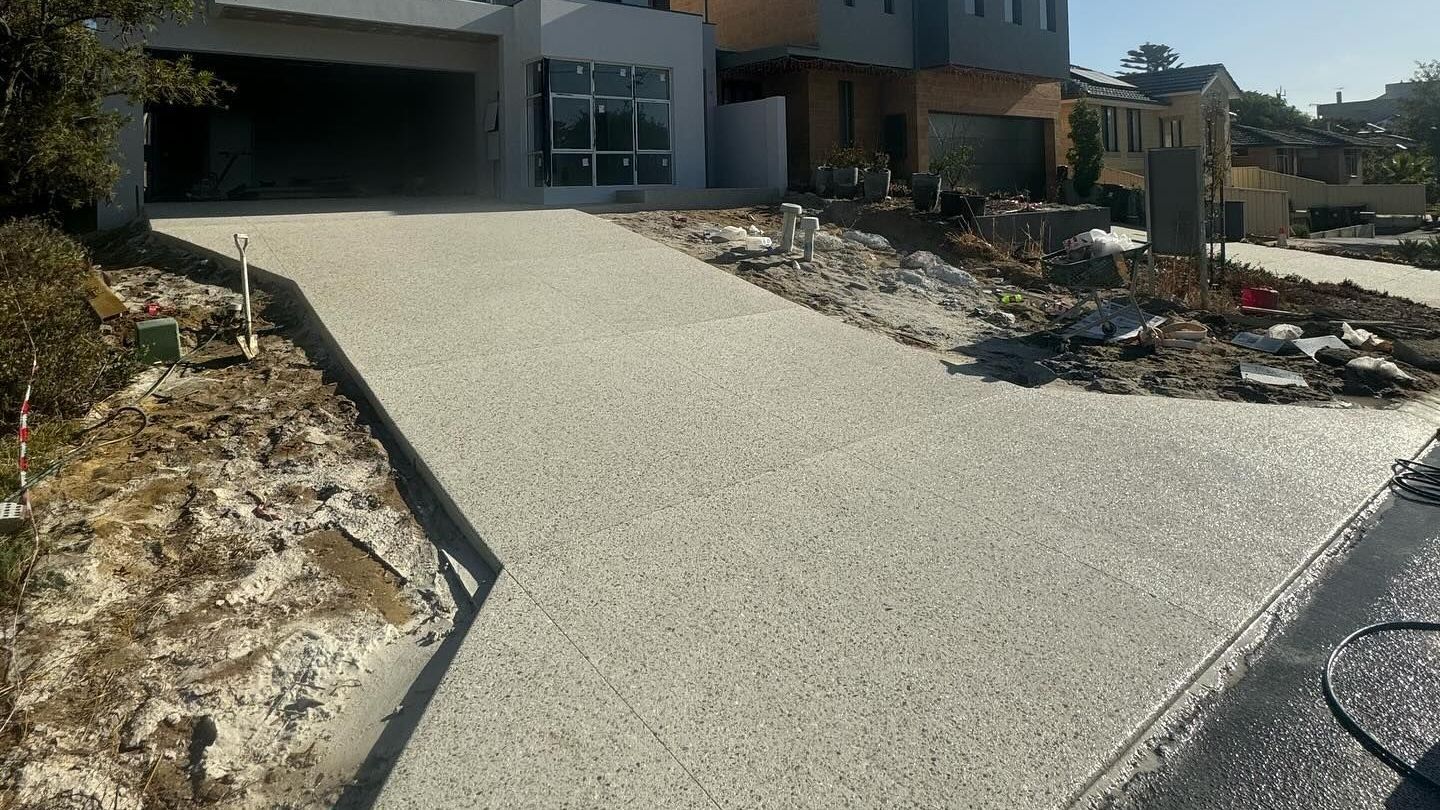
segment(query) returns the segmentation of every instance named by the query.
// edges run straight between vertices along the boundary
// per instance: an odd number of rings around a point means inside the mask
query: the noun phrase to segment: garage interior
[[[192,54],[196,68],[212,71],[232,87],[221,110],[152,104],[145,113],[146,202],[398,196],[469,195],[477,192],[477,126],[475,74],[209,54]],[[157,52],[172,59],[180,54]]]

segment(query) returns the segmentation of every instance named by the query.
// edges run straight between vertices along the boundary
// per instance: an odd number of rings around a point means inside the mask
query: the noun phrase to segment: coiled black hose
[[[1370,625],[1354,632],[1337,645],[1329,657],[1322,678],[1322,689],[1327,703],[1340,724],[1370,752],[1402,776],[1416,780],[1440,793],[1440,783],[1378,740],[1356,720],[1336,694],[1333,685],[1333,675],[1336,664],[1344,650],[1357,640],[1369,636],[1387,632],[1408,631],[1440,632],[1440,622],[1410,621],[1394,621]]]
[[[1361,638],[1382,633],[1405,631],[1440,632],[1440,622],[1403,620],[1379,623],[1362,628],[1351,634],[1332,650],[1322,676],[1322,690],[1327,703],[1340,724],[1368,750],[1388,766],[1405,777],[1414,779],[1440,793],[1440,783],[1382,743],[1356,720],[1334,691],[1333,682],[1334,669],[1343,651]],[[1397,459],[1392,466],[1391,486],[1409,500],[1434,505],[1440,505],[1440,467],[1407,459]]]
[[[1440,506],[1440,467],[1406,459],[1397,459],[1392,466],[1392,487],[1408,495],[1410,499]]]

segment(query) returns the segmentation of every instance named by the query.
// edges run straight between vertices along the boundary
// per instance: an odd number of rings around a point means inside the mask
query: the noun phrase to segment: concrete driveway
[[[950,373],[941,360],[794,305],[616,225],[571,210],[485,213],[334,213],[303,216],[157,219],[156,230],[228,256],[233,231],[250,232],[254,264],[296,282],[382,410],[504,570],[422,714],[377,803],[383,807],[774,807],[1057,807],[1074,798],[1386,480],[1389,459],[1417,454],[1434,428],[1411,416],[1023,390]]]

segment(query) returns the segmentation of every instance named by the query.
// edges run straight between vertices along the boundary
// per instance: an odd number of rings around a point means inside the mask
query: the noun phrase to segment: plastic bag
[[[1398,381],[1414,380],[1415,378],[1398,367],[1395,363],[1376,357],[1361,357],[1350,361],[1347,365],[1347,370],[1353,370],[1374,377],[1387,380]]]
[[[1341,339],[1355,349],[1382,348],[1389,342],[1366,330],[1352,328],[1350,324],[1343,322]]]
[[[1097,229],[1093,229],[1064,242],[1064,249],[1075,259],[1096,258],[1123,253],[1135,249],[1136,245],[1128,236]]]

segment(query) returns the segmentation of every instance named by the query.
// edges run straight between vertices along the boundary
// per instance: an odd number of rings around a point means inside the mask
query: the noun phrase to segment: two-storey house
[[[575,204],[614,200],[617,189],[657,187],[703,188],[707,185],[706,124],[714,93],[713,29],[699,15],[672,10],[666,0],[208,0],[192,24],[163,26],[147,35],[146,47],[162,55],[188,57],[234,87],[221,108],[117,107],[132,119],[121,140],[121,160],[126,172],[114,204],[101,208],[100,223],[111,226],[134,216],[146,201],[251,200],[393,195],[462,195],[532,204]]]
[[[792,182],[800,184],[840,146],[887,152],[898,174],[927,170],[933,155],[959,141],[975,149],[971,183],[984,191],[1024,191],[1043,198],[1052,184],[1058,159],[1056,126],[1061,105],[1061,83],[1069,73],[1068,0],[672,0],[671,7],[705,14],[716,27],[721,102],[783,96],[787,103],[788,163]]]

